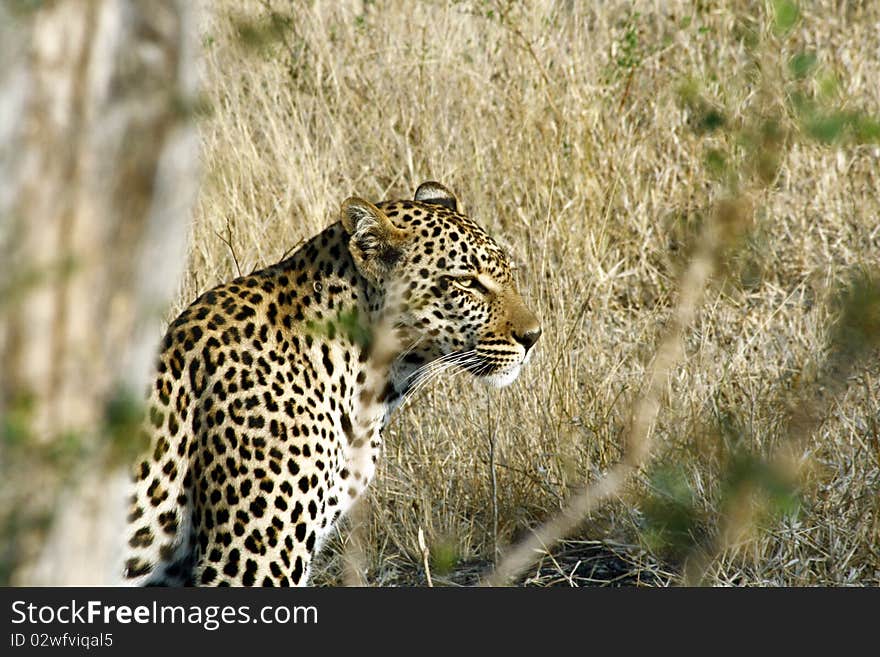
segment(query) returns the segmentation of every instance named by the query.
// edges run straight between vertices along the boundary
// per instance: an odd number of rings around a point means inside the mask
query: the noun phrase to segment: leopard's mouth
[[[415,368],[396,384],[402,395],[409,396],[413,394],[428,382],[444,372],[457,370],[467,372],[486,385],[498,388],[504,387],[516,380],[523,366],[530,358],[531,350],[502,349],[500,344],[484,345],[478,342],[474,347],[450,352],[426,361],[423,354],[411,353],[403,357],[404,362],[408,362]]]
[[[514,382],[518,377],[522,368],[521,362],[516,364],[504,366],[498,366],[477,376],[479,381],[488,386],[496,388],[502,388],[507,386]]]
[[[523,365],[530,359],[530,352],[516,353],[494,349],[490,351],[482,349],[478,346],[475,350],[475,359],[471,361],[465,369],[486,385],[498,388],[504,387],[512,383],[519,375]]]

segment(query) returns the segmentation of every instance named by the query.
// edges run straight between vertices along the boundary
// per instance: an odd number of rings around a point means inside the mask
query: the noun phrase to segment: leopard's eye
[[[488,288],[479,281],[477,277],[473,276],[463,276],[455,279],[455,283],[460,287],[476,291],[484,294],[489,292]]]

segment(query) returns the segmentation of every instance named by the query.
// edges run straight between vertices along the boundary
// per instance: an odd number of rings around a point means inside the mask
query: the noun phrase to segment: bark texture
[[[0,4],[0,262],[0,432],[0,473],[5,479],[0,497],[0,527],[6,547],[0,549],[0,578],[10,583],[42,584],[111,583],[119,579],[125,489],[117,442],[137,443],[134,435],[115,435],[125,400],[140,400],[149,375],[165,311],[184,267],[191,209],[196,192],[198,149],[194,119],[198,82],[194,4],[181,0],[60,0],[27,10],[31,3]]]

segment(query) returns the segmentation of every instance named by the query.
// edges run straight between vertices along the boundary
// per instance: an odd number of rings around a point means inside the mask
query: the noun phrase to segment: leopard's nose
[[[540,337],[542,333],[542,329],[540,327],[536,327],[521,333],[514,332],[513,336],[516,341],[523,345],[527,353],[531,349]]]

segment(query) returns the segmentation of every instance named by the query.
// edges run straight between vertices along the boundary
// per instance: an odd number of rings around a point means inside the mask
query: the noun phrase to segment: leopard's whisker
[[[409,381],[423,375],[425,372],[451,361],[455,362],[462,361],[473,356],[477,350],[469,350],[462,352],[454,352],[447,354],[424,365],[417,369],[409,375],[405,381]]]
[[[447,362],[425,374],[422,378],[418,379],[414,385],[407,391],[407,396],[410,397],[423,388],[430,382],[435,379],[448,370],[455,367],[460,364],[456,362]]]
[[[416,380],[415,384],[406,392],[405,399],[409,399],[430,382],[441,374],[453,368],[457,368],[455,373],[466,371],[470,365],[481,363],[481,357],[477,356],[475,350],[471,350],[471,352],[465,352],[460,354],[456,354],[458,358],[446,360],[438,366],[436,366],[437,360],[428,365],[435,365],[420,378]],[[423,370],[427,368],[420,368]]]

